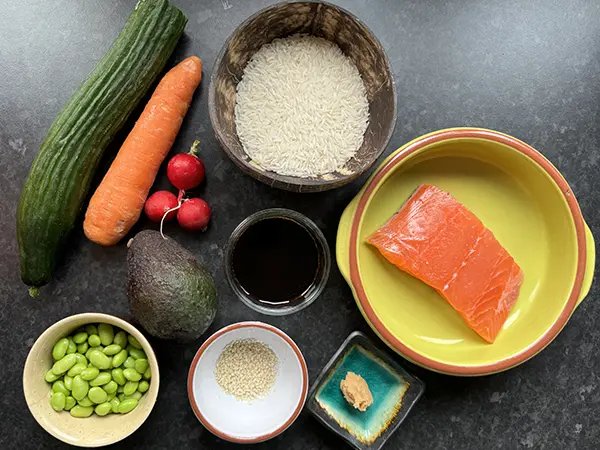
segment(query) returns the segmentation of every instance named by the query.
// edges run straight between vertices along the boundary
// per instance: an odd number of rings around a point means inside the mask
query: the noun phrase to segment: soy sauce
[[[300,297],[314,283],[319,265],[319,254],[316,242],[305,227],[291,219],[280,217],[275,217],[262,220],[250,226],[239,238],[233,250],[232,264],[235,277],[245,292],[259,301],[274,302],[292,302]]]

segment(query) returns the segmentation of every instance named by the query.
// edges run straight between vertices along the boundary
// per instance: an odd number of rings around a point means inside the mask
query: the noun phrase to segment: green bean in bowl
[[[40,425],[55,437],[70,444],[85,447],[99,447],[119,441],[135,431],[145,420],[154,406],[158,394],[159,378],[157,360],[152,348],[141,332],[129,323],[110,315],[95,313],[86,313],[65,318],[48,328],[32,346],[24,368],[23,384],[26,401],[30,410]]]

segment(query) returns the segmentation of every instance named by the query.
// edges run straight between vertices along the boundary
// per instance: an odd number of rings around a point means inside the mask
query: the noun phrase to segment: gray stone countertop
[[[378,36],[391,59],[398,89],[398,123],[387,154],[413,138],[430,131],[453,126],[486,127],[514,135],[541,151],[568,179],[593,232],[600,237],[600,3],[596,0],[549,1],[545,0],[335,0],[361,18]],[[53,280],[38,300],[31,299],[20,281],[15,234],[15,216],[20,189],[46,131],[62,106],[104,53],[120,29],[136,1],[4,0],[0,9],[0,323],[1,366],[0,449],[60,449],[68,447],[45,432],[33,419],[24,401],[21,379],[25,358],[34,340],[56,320],[75,313],[97,311],[128,317],[128,307],[124,291],[126,243],[103,249],[86,240],[78,225]],[[600,291],[597,283],[557,339],[537,357],[508,372],[481,378],[454,378],[425,371],[397,358],[402,364],[427,382],[426,394],[387,445],[389,449],[420,450],[547,449],[600,449]],[[205,77],[172,151],[181,152],[197,138],[202,141],[202,156],[207,168],[207,182],[200,194],[215,208],[211,226],[206,234],[187,234],[171,224],[166,231],[198,256],[212,270],[218,286],[220,310],[209,332],[239,320],[264,320],[290,333],[303,350],[313,379],[348,334],[357,329],[373,335],[360,314],[347,285],[335,267],[323,296],[306,310],[285,318],[264,317],[244,306],[227,286],[222,265],[223,247],[235,226],[248,215],[266,207],[285,206],[308,215],[321,227],[333,249],[340,215],[366,178],[337,190],[315,195],[293,194],[274,190],[242,174],[219,148],[212,132],[207,109],[208,80],[215,57],[229,34],[250,14],[274,2],[270,0],[172,0],[190,17],[185,36],[176,49],[174,61],[194,53],[203,59]],[[187,345],[154,342],[161,369],[161,388],[156,408],[143,426],[114,449],[231,449],[238,447],[215,438],[199,424],[189,406],[186,390],[187,370],[201,340]],[[258,449],[339,449],[346,445],[305,411],[292,427],[272,441],[254,446]],[[159,186],[167,187],[164,169],[159,177]],[[137,229],[150,225],[144,221]]]

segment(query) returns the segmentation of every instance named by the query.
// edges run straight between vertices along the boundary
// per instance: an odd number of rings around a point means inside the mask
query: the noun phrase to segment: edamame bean
[[[135,360],[133,357],[129,356],[129,358],[128,356],[123,364],[125,368],[133,368],[135,365]]]
[[[103,390],[108,394],[111,394],[116,392],[118,388],[118,384],[115,381],[111,380],[110,382],[103,386]]]
[[[111,367],[111,362],[107,356],[99,350],[94,349],[89,355],[89,359],[91,363],[95,366],[100,369],[107,369]]]
[[[142,358],[136,360],[135,363],[134,367],[137,372],[141,374],[143,374],[149,366],[147,359]]]
[[[86,354],[90,347],[87,341],[83,343],[77,345],[77,351],[82,354]]]
[[[111,412],[112,406],[109,402],[105,402],[96,406],[94,410],[98,416],[104,416]]]
[[[63,379],[64,385],[65,386],[67,390],[71,391],[72,389],[72,383],[73,379],[71,376],[67,375],[65,375]]]
[[[76,358],[73,353],[66,355],[58,361],[55,362],[52,368],[52,372],[56,375],[61,375],[66,372],[76,364]]]
[[[67,373],[67,375],[71,377],[75,377],[76,375],[80,375],[87,367],[87,365],[82,363],[76,363]]]
[[[86,396],[85,397],[77,402],[79,405],[84,406],[92,406],[95,404],[88,398],[90,397]]]
[[[125,399],[125,394],[123,393],[121,393],[117,395],[118,400],[121,402]]]
[[[117,384],[121,386],[125,384],[127,380],[126,379],[123,374],[123,370],[119,368],[116,368],[111,371],[112,378],[114,379]]]
[[[85,352],[85,356],[88,361],[89,361],[89,354],[95,349],[91,348],[87,348],[89,349]]]
[[[84,380],[80,375],[74,377],[72,385],[73,387],[71,395],[78,401],[82,400],[87,394],[89,389],[89,385],[88,381]]]
[[[54,346],[52,352],[52,356],[55,361],[57,361],[61,359],[67,354],[67,350],[69,345],[69,340],[66,338],[61,338]]]
[[[85,365],[87,368],[88,362],[88,361],[84,354],[79,353],[75,353],[75,355],[78,364],[80,363]]]
[[[138,388],[138,382],[128,381],[124,386],[124,388],[123,393],[127,396],[129,396],[135,392]]]
[[[137,372],[134,368],[125,368],[127,369],[123,370],[123,374],[127,380],[136,382],[141,380],[142,376],[141,374]]]
[[[85,407],[80,405],[75,405],[70,411],[71,416],[78,418],[86,418],[90,416],[94,411],[94,407],[90,406]]]
[[[77,350],[77,343],[76,345],[71,336],[68,338],[67,338],[69,342],[67,350],[67,354],[71,354],[76,352]]]
[[[90,381],[90,386],[96,387],[98,386],[102,386],[109,383],[110,382],[112,378],[110,373],[108,372],[100,372],[98,376],[94,379]]]
[[[77,344],[81,344],[87,341],[88,337],[88,334],[84,331],[83,332],[79,332],[73,336],[73,341]]]
[[[142,393],[143,393],[147,392],[149,388],[149,383],[146,381],[144,380],[139,382],[137,390]]]
[[[102,345],[107,346],[111,344],[112,344],[114,337],[114,331],[113,326],[109,324],[102,323],[98,325],[98,330]]]
[[[67,396],[65,400],[65,403],[64,410],[68,411],[73,408],[72,407],[76,405],[77,402],[76,401],[73,396]]]
[[[99,347],[101,344],[101,340],[99,336],[97,335],[90,335],[87,341],[90,347]]]
[[[123,394],[124,392],[124,386],[119,386],[117,390],[118,395],[119,394]]]
[[[144,372],[143,376],[145,380],[150,380],[151,376],[151,369],[149,366],[148,369]]]
[[[90,381],[94,379],[98,376],[100,372],[98,368],[97,368],[93,366],[92,367],[88,367],[82,370],[80,374],[82,379],[87,380],[85,381]]]
[[[121,401],[118,407],[118,412],[122,414],[123,414],[127,413],[131,411],[137,406],[138,402],[138,400],[131,398]]]
[[[112,365],[112,366],[116,368],[120,366],[124,363],[128,356],[128,354],[126,350],[122,350],[113,356]]]
[[[118,406],[120,403],[119,399],[116,397],[111,400],[110,401],[111,407],[111,411],[114,413],[118,413]]]
[[[117,394],[115,391],[114,393],[108,394],[107,399],[109,400],[107,401],[111,401],[114,397],[115,398]]]
[[[137,360],[138,359],[145,359],[147,358],[145,352],[132,346],[128,346],[126,349],[128,350],[130,356]]]
[[[52,394],[51,401],[51,405],[54,410],[58,412],[63,410],[65,407],[66,401],[66,397],[64,393],[60,392],[56,392]]]
[[[52,392],[54,393],[59,392],[64,393],[65,397],[70,394],[69,390],[66,387],[63,381],[62,380],[58,380],[53,383],[52,388]]]
[[[121,346],[120,346],[116,344],[111,344],[103,349],[103,353],[108,356],[113,356],[117,354],[122,350]]]
[[[124,331],[120,331],[114,335],[113,343],[119,345],[123,348],[124,348],[128,345],[128,340],[127,336]]]
[[[142,345],[139,342],[134,336],[130,335],[127,336],[128,341],[131,345],[137,349],[142,349]]]
[[[137,391],[132,394],[128,396],[126,394],[125,399],[133,398],[139,401],[141,399],[142,395],[143,394],[138,391]]]
[[[85,331],[89,334],[87,335],[93,335],[93,334],[97,335],[98,333],[98,329],[95,324],[90,324],[85,327]]]
[[[52,369],[51,369],[46,372],[45,377],[44,376],[46,382],[52,383],[60,378],[60,376],[53,373]]]
[[[107,400],[107,393],[100,387],[93,387],[89,389],[88,396],[89,398],[93,403],[98,404],[105,403]]]

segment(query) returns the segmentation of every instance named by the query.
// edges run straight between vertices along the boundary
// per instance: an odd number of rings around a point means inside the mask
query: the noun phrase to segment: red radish
[[[199,142],[196,140],[193,144],[189,153],[183,153],[175,155],[169,162],[167,168],[167,176],[171,183],[177,188],[181,190],[188,190],[196,187],[204,180],[205,168],[203,163],[196,155]]]
[[[144,206],[144,210],[149,219],[155,222],[161,222],[165,214],[168,210],[176,208],[178,204],[177,196],[170,192],[165,190],[161,190],[154,193],[147,199]],[[172,221],[176,216],[176,211],[170,211],[165,217],[164,221]]]
[[[177,219],[180,226],[189,231],[206,230],[211,216],[211,210],[208,204],[204,200],[197,198],[191,198],[193,199],[184,200],[177,213]]]

